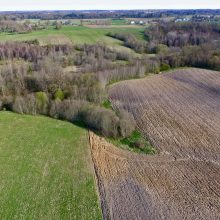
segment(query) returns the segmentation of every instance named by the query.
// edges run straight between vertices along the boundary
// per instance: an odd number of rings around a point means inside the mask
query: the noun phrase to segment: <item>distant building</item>
[[[196,15],[192,17],[192,21],[197,22],[207,22],[214,21],[215,20],[215,16],[209,16],[211,15],[206,16]]]
[[[174,21],[177,22],[186,22],[190,21],[190,18],[178,18]]]

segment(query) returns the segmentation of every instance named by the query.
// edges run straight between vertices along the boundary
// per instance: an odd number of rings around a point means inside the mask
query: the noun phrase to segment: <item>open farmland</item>
[[[181,69],[173,72],[151,76],[145,79],[125,81],[114,85],[110,90],[110,98],[115,108],[125,108],[133,114],[139,127],[158,150],[158,155],[148,156],[133,154],[118,149],[91,133],[90,139],[96,171],[98,178],[103,212],[106,219],[220,219],[220,213],[220,131],[219,127],[220,121],[219,105],[220,101],[220,76],[218,72],[196,69]]]
[[[44,117],[34,116],[24,116],[6,112],[0,112],[0,204],[1,208],[0,213],[1,219],[97,219],[101,219],[101,212],[99,206],[91,161],[87,131],[72,124]]]
[[[116,33],[120,31],[120,33],[131,33],[139,39],[144,40],[144,27],[136,26],[123,27],[118,25],[119,26],[101,27],[97,27],[75,26],[64,26],[59,30],[55,30],[54,27],[50,27],[47,29],[34,31],[29,33],[21,33],[23,34],[15,33],[0,33],[0,42],[19,41],[24,41],[35,40],[37,39],[41,45],[50,45],[50,44],[54,45],[63,44],[72,45],[95,44],[97,43],[104,44],[110,48],[120,51],[125,52],[138,56],[139,54],[135,53],[134,50],[124,46],[122,41],[113,38],[105,35],[110,32],[112,33]]]
[[[42,45],[43,44],[53,43],[60,44],[65,43],[82,44],[86,43],[87,44],[104,43],[111,46],[120,45],[120,41],[107,36],[105,35],[110,32],[115,33],[119,31],[119,27],[110,27],[102,28],[97,27],[93,28],[81,26],[64,26],[59,30],[55,30],[53,26],[48,29],[44,30],[39,30],[28,33],[17,34],[5,33],[0,33],[0,41],[21,41],[38,39]],[[144,27],[121,27],[119,32],[126,33],[131,33],[140,39],[144,37],[143,33],[144,31]]]
[[[149,138],[155,147],[159,149],[161,153],[167,153],[179,158],[191,158],[202,159],[215,162],[219,162],[220,158],[220,147],[219,143],[220,137],[220,115],[219,111],[220,105],[220,74],[217,72],[199,69],[183,69],[157,76],[152,76],[143,80],[128,81],[115,85],[110,92],[110,96],[116,108],[125,108],[134,114],[136,120],[140,128]]]

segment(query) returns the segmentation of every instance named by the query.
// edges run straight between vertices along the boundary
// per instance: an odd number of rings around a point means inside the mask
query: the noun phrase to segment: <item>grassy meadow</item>
[[[90,156],[87,131],[70,123],[56,120],[40,116],[26,116],[2,111],[0,114],[0,205],[0,213],[1,219],[93,219],[101,219],[101,215],[92,168],[92,164]]]
[[[64,26],[59,30],[55,30],[52,26],[48,29],[34,31],[29,33],[16,34],[4,33],[0,33],[0,42],[9,41],[21,41],[37,39],[39,40],[41,44],[57,44],[62,43],[85,44],[83,43],[92,44],[100,42],[107,44],[111,46],[121,46],[121,41],[105,36],[109,32],[124,32],[133,34],[139,38],[143,38],[144,27],[134,26],[136,27],[122,27],[120,28],[112,26],[103,28],[104,27],[100,27],[94,26],[96,27],[74,26]]]

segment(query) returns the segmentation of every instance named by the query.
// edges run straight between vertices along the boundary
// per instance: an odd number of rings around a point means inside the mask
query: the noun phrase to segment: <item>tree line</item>
[[[191,9],[185,10],[172,10],[118,10],[114,11],[110,10],[111,11],[105,10],[95,10],[85,11],[81,10],[77,11],[68,10],[62,11],[63,10],[57,11],[30,11],[19,13],[21,12],[0,12],[0,16],[15,20],[24,19],[40,19],[45,20],[68,19],[98,19],[111,18],[115,19],[126,18],[157,18],[170,17],[196,15],[220,15],[220,9],[203,9],[189,10]]]
[[[203,22],[199,23],[195,22],[184,22],[178,23],[172,22],[168,22],[164,23],[163,22],[152,26],[145,31],[145,36],[148,42],[151,46],[151,52],[155,53],[160,63],[160,65],[165,66],[168,68],[172,68],[188,66],[193,67],[207,68],[215,70],[220,70],[220,60],[219,55],[220,43],[219,39],[220,35],[220,25],[217,23],[213,23]]]

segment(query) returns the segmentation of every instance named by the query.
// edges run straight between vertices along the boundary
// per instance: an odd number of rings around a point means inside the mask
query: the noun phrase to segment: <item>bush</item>
[[[39,112],[41,114],[47,114],[48,106],[49,99],[48,98],[47,94],[44,92],[37,92],[36,95],[37,108],[37,112]]]
[[[125,138],[126,137],[130,136],[135,129],[136,128],[136,124],[134,119],[132,115],[128,112],[124,110],[121,110],[118,114],[120,119],[119,124],[119,128],[120,136]]]
[[[112,109],[112,107],[111,102],[107,99],[103,101],[102,106],[107,109]]]
[[[107,137],[118,137],[119,135],[118,131],[119,125],[119,119],[115,113],[114,111],[101,107],[97,107],[92,105],[88,105],[83,107],[81,113],[81,118],[82,120],[85,124],[88,127],[95,130],[103,135]]]
[[[55,94],[54,96],[55,100],[59,100],[63,101],[65,97],[65,96],[64,92],[60,89],[58,89]]]
[[[67,120],[71,122],[75,122],[80,121],[80,112],[83,105],[85,105],[85,102],[74,100],[64,100],[63,103],[60,99],[53,101],[51,105],[49,115],[54,118],[60,119]]]
[[[36,92],[44,90],[44,89],[46,86],[44,81],[37,78],[33,76],[27,76],[23,78],[25,79],[24,80],[25,86],[28,92]],[[32,69],[31,71],[33,71]]]
[[[55,28],[56,30],[60,30],[62,27],[62,26],[61,22],[56,21],[55,24]]]
[[[38,113],[37,110],[37,106],[36,99],[34,95],[28,95],[25,97],[16,97],[15,102],[14,100],[13,108],[12,106],[13,111],[21,114],[27,114],[36,115]]]
[[[162,63],[160,67],[160,71],[168,71],[170,69],[170,65],[165,63]]]
[[[121,143],[135,149],[136,148],[138,150],[147,154],[154,154],[155,152],[155,150],[150,144],[142,135],[139,131],[135,130],[136,131],[133,131],[131,135],[128,137],[121,140]]]
[[[29,44],[40,45],[40,43],[38,39],[32,39],[34,40],[30,40],[22,41],[25,43]]]
[[[158,44],[155,48],[155,52],[159,54],[159,53],[162,54],[168,53],[169,49],[170,48],[166,45],[162,44]]]

